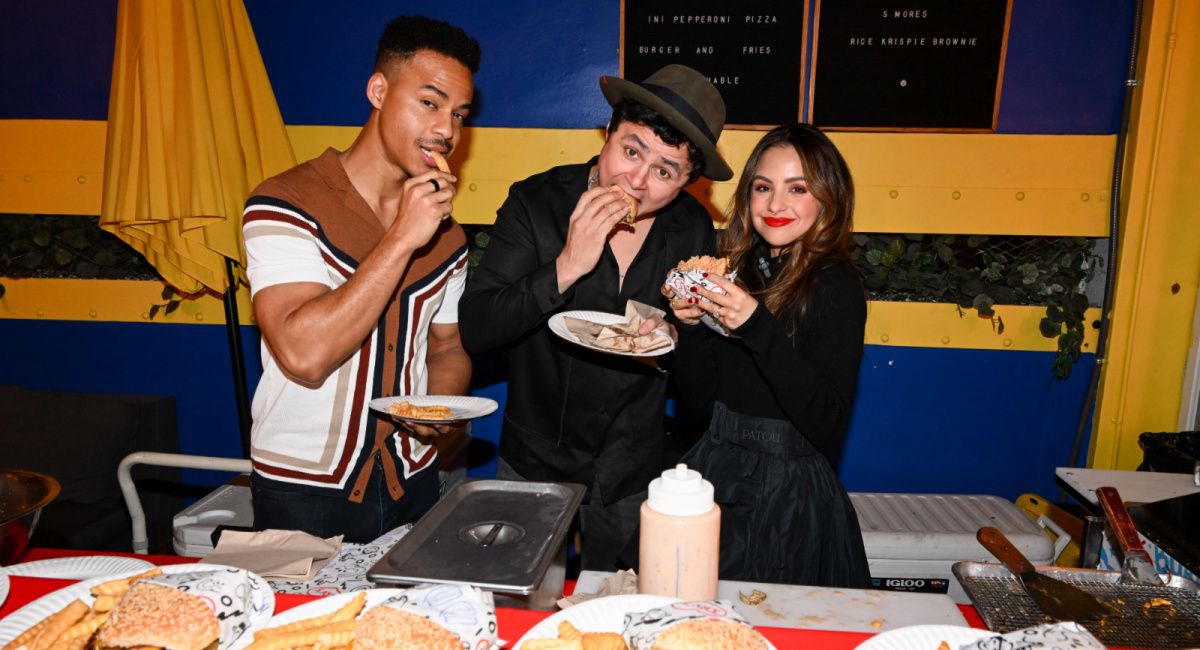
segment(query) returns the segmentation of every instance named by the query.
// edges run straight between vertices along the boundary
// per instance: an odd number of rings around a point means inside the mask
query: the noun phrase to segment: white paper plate
[[[460,422],[486,416],[494,412],[498,406],[497,402],[487,398],[468,396],[452,396],[419,395],[415,396],[397,396],[373,399],[369,403],[369,407],[374,410],[379,411],[399,421],[435,424],[447,424]],[[406,401],[415,406],[448,406],[451,410],[452,418],[441,420],[430,420],[400,417],[389,412],[389,408],[393,403],[397,403]]]
[[[305,619],[329,614],[346,605],[361,592],[348,592],[321,598],[300,605],[274,616],[259,629],[277,627]],[[388,599],[401,593],[406,590],[395,588],[377,588],[364,591],[367,595],[364,610],[379,604]]]
[[[154,564],[140,559],[116,556],[77,556],[35,561],[10,566],[6,569],[9,575],[27,577],[80,580],[126,573],[136,574],[154,568]]]
[[[639,612],[680,601],[678,598],[663,596],[643,595],[618,595],[589,600],[561,611],[545,619],[529,630],[522,638],[509,647],[518,648],[527,640],[543,638],[558,638],[558,624],[565,620],[583,632],[606,632],[623,633],[625,614],[629,612]],[[768,647],[775,650],[775,646],[768,641]]]
[[[960,646],[967,645],[986,637],[999,636],[996,632],[968,627],[941,625],[919,625],[900,628],[879,634],[865,641],[856,648],[856,650],[937,650],[942,641],[946,641],[952,650],[959,650]]]
[[[46,595],[28,604],[0,621],[0,645],[5,644],[46,617],[63,609],[74,600],[78,599],[89,605],[95,600],[90,593],[90,588],[111,580],[137,575],[143,571],[127,571],[82,581]],[[238,639],[223,650],[237,650],[253,641],[252,632],[270,619],[274,611],[275,601],[274,595],[266,581],[255,574],[257,580],[251,596],[255,609],[251,614],[247,631]],[[233,567],[209,564],[181,564],[162,566],[163,572],[168,574],[226,570]]]
[[[666,347],[656,349],[649,352],[625,352],[599,348],[585,343],[568,329],[564,319],[568,317],[584,320],[603,325],[608,325],[625,321],[626,316],[602,312],[581,310],[556,313],[551,317],[548,324],[552,332],[561,338],[569,342],[594,351],[622,356],[639,357],[651,357],[660,356],[674,350],[676,344],[666,333],[656,330],[652,333],[656,336],[665,338],[670,344]]]

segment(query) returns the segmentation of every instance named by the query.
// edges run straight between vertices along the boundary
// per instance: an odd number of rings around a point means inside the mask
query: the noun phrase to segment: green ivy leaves
[[[177,291],[173,286],[168,284],[166,285],[161,293],[161,298],[167,302],[163,304],[153,304],[150,309],[149,314],[149,319],[153,320],[161,310],[165,315],[172,315],[179,307],[182,301],[185,296]]]
[[[96,217],[79,215],[49,215],[3,214],[0,218],[0,277],[66,277],[118,279],[131,278],[156,278],[158,273],[137,252],[112,234],[99,228]]]
[[[468,225],[463,227],[467,234],[468,248],[468,278],[471,277],[481,261],[484,253],[490,241],[489,226],[474,226]]]
[[[1074,363],[1080,358],[1085,331],[1083,321],[1088,299],[1082,293],[1084,283],[1093,277],[1100,259],[1091,252],[1092,240],[1079,237],[1045,238],[1007,238],[982,235],[872,234],[860,233],[855,235],[852,255],[867,287],[874,299],[951,302],[963,309],[974,309],[981,317],[992,318],[998,333],[1003,331],[1003,323],[996,315],[995,305],[1016,304],[1045,304],[1048,314],[1041,322],[1039,328],[1044,337],[1058,339],[1058,349],[1052,369],[1053,378],[1060,380],[1068,378]]]

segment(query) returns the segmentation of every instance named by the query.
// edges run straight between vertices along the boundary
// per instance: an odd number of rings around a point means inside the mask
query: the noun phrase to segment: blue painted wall
[[[839,464],[842,480],[851,491],[958,493],[989,493],[1012,499],[1027,491],[1054,498],[1053,469],[1066,464],[1093,357],[1085,354],[1070,381],[1049,387],[1050,353],[916,348],[868,345],[861,369],[858,398]],[[240,448],[225,328],[219,326],[148,323],[0,320],[0,341],[6,342],[0,368],[0,384],[17,384],[33,389],[111,393],[169,394],[176,398],[182,452],[239,458]],[[496,415],[474,422],[473,435],[481,441],[471,453],[471,476],[495,476],[495,456],[505,392],[503,358],[494,356],[478,359],[473,393],[502,402]],[[256,327],[242,327],[251,390],[261,374]],[[189,472],[189,482],[215,485],[226,479],[213,473]]]
[[[458,3],[307,0],[244,0],[286,124],[360,126],[369,111],[364,95],[379,33],[390,18],[399,13],[422,13],[457,24],[480,41],[485,55],[476,81],[477,101],[471,126],[523,128],[593,128],[605,124],[609,113],[596,85],[599,76],[619,72],[619,1],[583,2],[571,0],[468,0]],[[999,132],[1023,134],[1110,134],[1116,132],[1132,21],[1132,0],[1014,0],[998,124]],[[114,43],[116,0],[0,0],[0,119],[105,119]]]
[[[592,128],[604,123],[609,114],[596,86],[597,77],[619,71],[619,1],[469,0],[457,3],[306,0],[245,0],[286,123],[360,126],[368,110],[362,94],[380,30],[395,13],[423,13],[457,23],[482,42],[484,53],[472,126],[520,128]],[[1086,354],[1069,382],[1048,387],[1051,354],[868,346],[860,382],[860,395],[840,463],[842,479],[852,491],[990,492],[1010,499],[1029,490],[1051,497],[1053,467],[1066,463],[1092,357]],[[175,395],[184,452],[238,456],[239,447],[225,332],[220,326],[0,320],[0,382],[61,390]],[[1117,128],[1133,0],[1014,0],[998,130],[1018,134],[1112,134]],[[0,119],[106,119],[117,0],[0,0]],[[494,358],[477,360],[476,393],[504,400],[503,362]],[[257,330],[242,328],[252,388],[259,375]],[[475,436],[495,444],[500,415],[476,422]],[[495,461],[482,445],[472,474],[491,475]]]

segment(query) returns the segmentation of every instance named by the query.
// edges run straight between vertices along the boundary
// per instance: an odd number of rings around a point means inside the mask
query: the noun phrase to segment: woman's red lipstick
[[[794,221],[794,219],[781,217],[763,217],[763,221],[767,226],[775,228],[786,226]]]

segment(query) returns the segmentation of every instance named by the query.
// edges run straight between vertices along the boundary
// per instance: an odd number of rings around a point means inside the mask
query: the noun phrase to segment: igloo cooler
[[[1054,561],[1054,545],[1051,537],[1012,503],[992,495],[966,495],[850,493],[863,534],[874,589],[946,593],[958,604],[970,604],[971,600],[952,576],[951,566],[958,561],[999,562],[976,539],[977,529],[987,526],[998,528],[1035,566],[1052,566]]]

